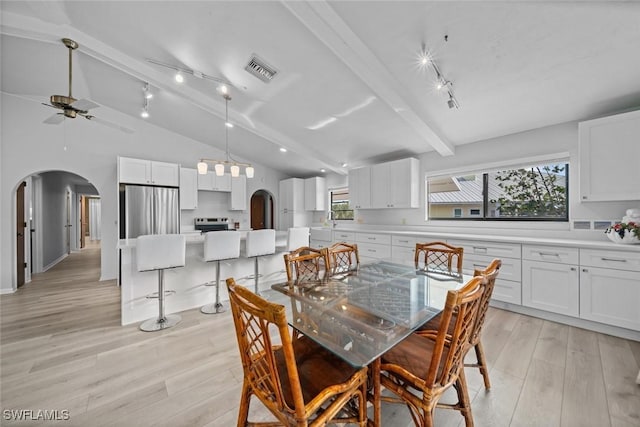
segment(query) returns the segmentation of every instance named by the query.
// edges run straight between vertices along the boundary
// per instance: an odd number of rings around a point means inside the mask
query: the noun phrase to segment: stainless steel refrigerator
[[[178,188],[166,187],[158,187],[120,184],[120,239],[133,239],[141,235],[154,234],[174,234],[180,232],[180,223],[179,192]]]

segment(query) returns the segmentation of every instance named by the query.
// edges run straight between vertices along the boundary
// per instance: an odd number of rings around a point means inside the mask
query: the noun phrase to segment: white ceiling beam
[[[225,103],[205,95],[200,92],[185,85],[180,86],[178,91],[172,77],[166,75],[144,61],[137,60],[86,34],[66,24],[53,24],[29,17],[8,12],[3,14],[0,34],[51,43],[59,43],[62,36],[70,38],[79,43],[81,52],[125,73],[162,90],[170,92],[184,99],[193,105],[220,118],[225,121]],[[325,153],[311,149],[276,130],[258,121],[252,121],[253,126],[245,125],[238,119],[234,124],[270,142],[302,155],[322,162],[325,169],[342,175],[346,175],[346,170],[340,166],[338,162],[327,157]],[[241,117],[240,113],[230,109],[231,116]],[[248,159],[256,162],[260,159]]]
[[[402,96],[402,87],[398,81],[362,41],[336,13],[325,0],[301,1],[292,1],[282,0],[283,5],[363,81],[375,93],[409,124],[432,147],[443,156],[453,155],[455,151],[455,146],[437,135],[425,120],[418,115],[411,102]]]

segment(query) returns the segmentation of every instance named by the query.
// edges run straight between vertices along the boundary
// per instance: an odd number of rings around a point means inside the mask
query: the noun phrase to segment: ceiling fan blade
[[[61,113],[57,113],[44,120],[43,123],[48,124],[58,124],[63,122],[65,118],[65,116]]]
[[[83,111],[87,111],[91,109],[96,108],[100,106],[92,101],[85,99],[81,99],[72,103],[72,107],[75,109]]]
[[[53,108],[59,108],[55,106],[50,104],[44,103],[40,103],[43,105]]]
[[[91,115],[83,115],[86,119],[95,122],[99,123],[103,125],[129,134],[134,133],[134,130],[117,124]]]

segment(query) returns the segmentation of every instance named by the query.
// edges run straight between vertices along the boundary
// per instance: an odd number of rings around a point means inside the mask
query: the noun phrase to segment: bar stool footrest
[[[156,299],[159,297],[159,293],[157,292],[156,292],[146,295],[146,298],[149,299]],[[174,290],[166,290],[165,289],[164,294],[165,297],[170,296],[176,293],[176,291]]]
[[[180,315],[174,314],[170,314],[160,319],[156,318],[147,320],[142,323],[139,328],[145,332],[152,332],[170,328],[178,324],[182,320]]]
[[[226,311],[222,303],[214,303],[212,304],[208,304],[202,307],[200,311],[204,314],[216,314],[223,313]]]

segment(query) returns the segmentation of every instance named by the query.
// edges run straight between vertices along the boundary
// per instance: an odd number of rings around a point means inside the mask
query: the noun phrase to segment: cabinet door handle
[[[378,251],[371,249],[366,250],[369,252],[376,252]]]
[[[570,270],[571,271],[576,271],[576,268],[575,267],[571,267]]]
[[[588,273],[588,269],[582,269],[582,272],[587,273]]]
[[[376,238],[370,237],[367,238],[370,240],[376,240]]]
[[[409,243],[408,240],[398,240],[399,242],[404,243]]]
[[[547,256],[560,257],[560,254],[558,253],[540,252],[538,252],[540,256]]]
[[[601,260],[604,261],[621,262],[627,262],[627,260],[625,259],[618,259],[608,258],[602,257]]]
[[[473,246],[473,250],[476,251],[486,252],[487,250],[487,248],[485,247],[477,247]]]

